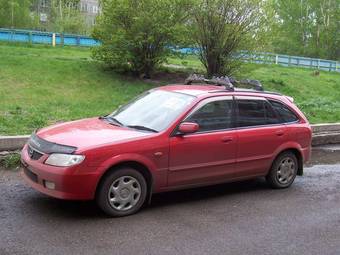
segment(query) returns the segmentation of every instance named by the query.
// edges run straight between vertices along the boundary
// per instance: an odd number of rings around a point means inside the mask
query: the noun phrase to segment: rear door
[[[234,117],[234,102],[231,96],[211,98],[203,101],[185,118],[184,122],[196,122],[200,127],[197,133],[182,135],[175,135],[170,138],[169,168],[168,183],[169,186],[176,186],[216,182],[231,177],[235,174],[236,150],[237,139],[235,130],[233,129]]]
[[[251,176],[260,175],[266,173],[270,167],[272,162],[272,158],[277,148],[282,144],[288,140],[288,133],[285,125],[280,122],[279,118],[269,102],[263,97],[236,96],[237,114],[237,137],[238,141],[237,152],[237,170],[240,176]]]

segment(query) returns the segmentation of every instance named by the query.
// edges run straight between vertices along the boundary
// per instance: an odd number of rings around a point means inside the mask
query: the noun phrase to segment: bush
[[[183,34],[184,24],[186,17],[186,9],[190,0],[108,0],[102,0],[102,12],[97,21],[93,34],[94,37],[103,43],[100,47],[93,49],[93,55],[95,59],[103,61],[111,66],[118,71],[131,71],[135,74],[145,77],[149,77],[158,66],[163,63],[170,52],[169,46],[175,44]]]

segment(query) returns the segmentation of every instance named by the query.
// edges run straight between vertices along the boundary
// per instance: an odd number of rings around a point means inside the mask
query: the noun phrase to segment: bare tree
[[[237,64],[237,51],[243,47],[247,48],[256,35],[257,28],[259,27],[263,13],[261,9],[261,3],[264,1],[258,0],[200,0],[198,4],[193,8],[193,21],[194,29],[193,36],[200,50],[200,59],[206,69],[208,76],[221,75],[227,75],[233,72]]]

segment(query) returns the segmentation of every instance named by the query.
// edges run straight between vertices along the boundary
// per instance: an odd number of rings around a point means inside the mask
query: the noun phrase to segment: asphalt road
[[[314,163],[320,164],[305,168],[305,176],[297,178],[291,189],[281,190],[271,190],[262,179],[197,189],[160,194],[155,196],[151,205],[139,213],[130,217],[110,219],[98,210],[93,202],[66,202],[47,197],[31,189],[22,181],[18,172],[0,170],[0,255],[11,254],[136,254],[235,254],[319,254],[340,254],[340,163],[340,153],[322,150],[314,154]],[[323,163],[333,163],[328,166]]]

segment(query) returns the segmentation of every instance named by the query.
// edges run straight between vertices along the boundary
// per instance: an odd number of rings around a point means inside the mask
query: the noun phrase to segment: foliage
[[[32,0],[0,0],[0,27],[15,28],[30,28],[34,27],[37,23],[37,19],[34,15],[32,16],[30,12],[30,7],[32,4]]]
[[[235,0],[227,1],[223,0],[199,0],[192,10],[193,36],[200,50],[200,59],[205,67],[209,77],[214,76],[229,75],[238,67],[239,63],[236,52],[242,49],[251,49],[256,39],[256,29],[261,26],[262,19],[261,8],[263,0],[247,0],[249,1]]]
[[[186,14],[185,10],[188,4],[188,0],[106,0],[101,1],[102,13],[97,20],[93,36],[102,42],[102,46],[98,48],[94,49],[93,55],[97,60],[101,60],[108,64],[112,67],[119,71],[131,71],[135,74],[146,77],[149,77],[158,66],[164,62],[170,51],[168,46],[177,44],[176,43],[183,34],[183,24]]]
[[[48,26],[47,30],[52,31],[63,33],[69,33],[78,34],[83,33],[86,29],[85,24],[85,20],[78,8],[78,4],[79,0],[59,0],[57,1],[52,1],[51,6],[51,19]]]
[[[340,59],[340,0],[298,0],[272,0],[272,10],[275,14],[272,18],[272,23],[271,30],[272,38],[271,43],[274,51],[281,53],[337,60]]]

